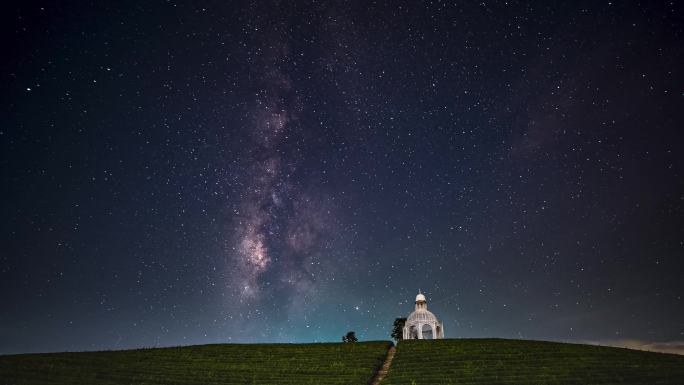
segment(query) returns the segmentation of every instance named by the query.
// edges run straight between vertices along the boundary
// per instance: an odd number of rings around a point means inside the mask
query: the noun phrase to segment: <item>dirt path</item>
[[[377,372],[375,377],[373,380],[372,385],[379,385],[382,379],[386,376],[394,356],[396,351],[396,347],[392,346],[388,351],[387,355],[383,364],[379,371]]]

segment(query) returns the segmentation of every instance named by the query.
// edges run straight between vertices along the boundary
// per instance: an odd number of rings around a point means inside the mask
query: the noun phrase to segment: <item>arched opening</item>
[[[418,337],[417,329],[416,329],[415,325],[411,325],[409,329],[409,339],[417,339]]]
[[[422,328],[422,338],[425,339],[433,339],[433,332],[432,327],[428,324],[423,324],[421,330]]]

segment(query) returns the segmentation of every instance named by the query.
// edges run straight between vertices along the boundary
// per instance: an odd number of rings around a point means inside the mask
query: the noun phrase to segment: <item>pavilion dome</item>
[[[431,312],[426,309],[418,309],[413,312],[407,317],[407,323],[412,323],[416,322],[425,323],[438,323],[436,316]]]

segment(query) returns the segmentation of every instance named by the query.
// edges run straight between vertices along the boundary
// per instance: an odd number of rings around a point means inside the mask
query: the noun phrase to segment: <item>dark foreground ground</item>
[[[226,344],[103,352],[32,354],[0,356],[0,384],[323,384],[369,384],[384,359],[391,342],[378,341],[352,344],[333,343],[317,344]],[[491,339],[453,339],[425,341],[404,341],[398,344],[397,352],[383,385],[407,384],[416,385],[465,384],[684,384],[684,356],[637,351],[617,348],[535,341]]]

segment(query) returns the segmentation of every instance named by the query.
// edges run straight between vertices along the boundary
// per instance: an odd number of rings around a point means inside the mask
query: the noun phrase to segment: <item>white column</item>
[[[422,324],[418,324],[417,327],[418,340],[419,339],[423,339],[422,332]]]

